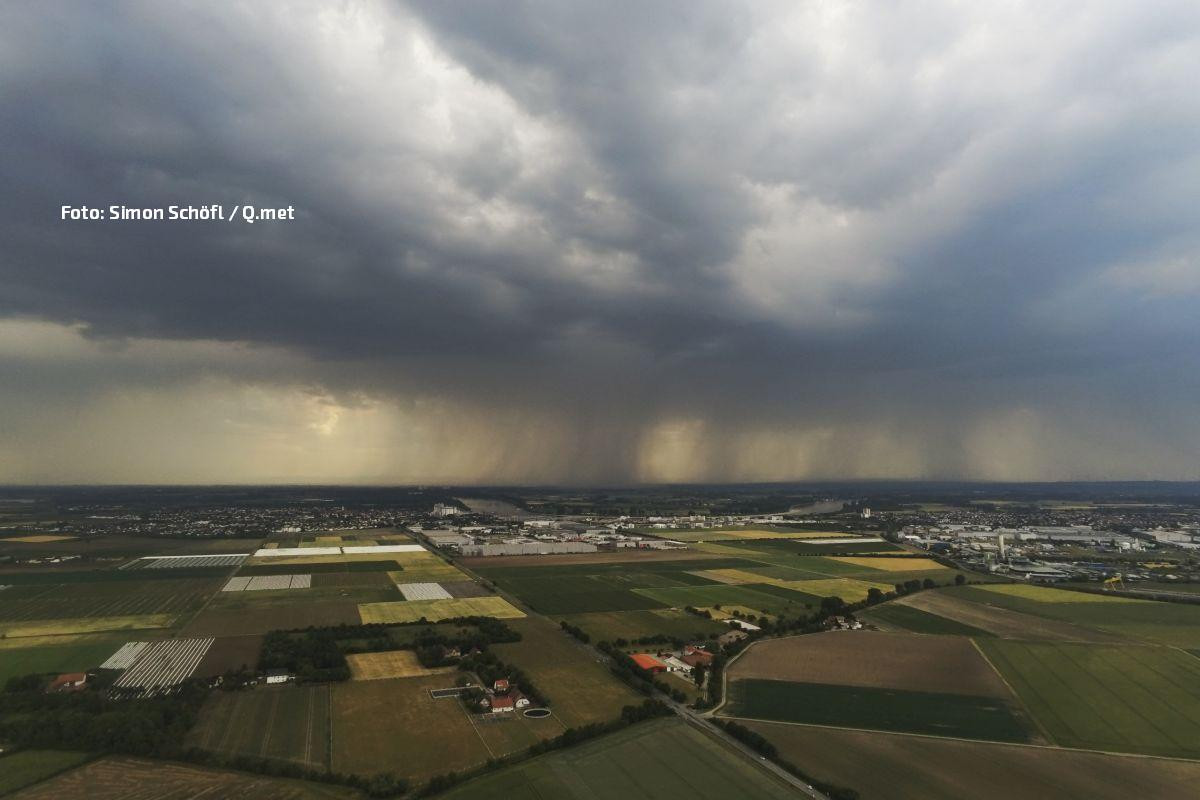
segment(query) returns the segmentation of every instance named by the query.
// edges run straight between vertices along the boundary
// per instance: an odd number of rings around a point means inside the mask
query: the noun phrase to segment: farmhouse
[[[690,667],[703,666],[710,666],[714,658],[713,654],[701,648],[693,646],[686,646],[680,660]]]
[[[511,712],[515,711],[515,702],[512,696],[502,695],[494,697],[491,701],[491,712],[494,714],[498,713]]]
[[[493,691],[497,694],[507,694],[510,687],[509,681],[506,679],[497,679],[493,685]]]

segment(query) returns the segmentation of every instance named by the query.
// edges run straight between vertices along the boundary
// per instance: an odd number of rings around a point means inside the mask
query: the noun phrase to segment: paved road
[[[731,736],[695,710],[669,699],[665,699],[675,712],[686,721],[720,738],[731,746],[743,753],[747,757],[795,788],[805,795],[816,800],[830,800],[827,796],[768,759],[765,758],[748,746]]]

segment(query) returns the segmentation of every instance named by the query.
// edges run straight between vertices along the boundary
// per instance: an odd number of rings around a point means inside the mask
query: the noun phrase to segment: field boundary
[[[899,731],[828,725],[816,723],[793,722],[742,716],[727,716],[722,719],[751,721],[764,724],[785,725],[832,730],[843,730],[874,734],[911,737],[944,741],[954,741],[995,746],[1017,747],[1066,752],[1077,752],[1130,758],[1159,760],[1192,764],[1200,764],[1200,759],[1196,759],[1141,753],[1124,752],[1025,742],[1000,741],[988,739],[974,739]]]
[[[1051,745],[1060,749],[1071,749],[1069,748],[1062,748],[1057,745],[1056,740],[1042,724],[1040,720],[1033,714],[1019,694],[1003,674],[987,655],[977,642],[974,637],[968,637],[973,647],[1006,687],[1018,706],[1039,732]],[[954,737],[942,737],[946,738],[956,738]]]

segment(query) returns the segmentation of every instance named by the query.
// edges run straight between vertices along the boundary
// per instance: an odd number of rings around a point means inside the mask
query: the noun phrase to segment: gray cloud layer
[[[1199,466],[1200,106],[1200,10],[1192,3],[1013,4],[887,3],[359,3],[337,4],[13,4],[0,9],[0,330],[0,480],[658,480],[872,476],[1029,478],[1194,477]],[[296,222],[256,224],[60,222],[59,205],[215,204],[295,205]]]

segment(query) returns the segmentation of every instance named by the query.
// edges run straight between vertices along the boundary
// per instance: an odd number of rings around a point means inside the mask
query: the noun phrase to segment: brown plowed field
[[[761,641],[749,648],[728,670],[730,680],[751,678],[1008,698],[1013,697],[998,675],[967,638],[867,631],[837,631]]]

